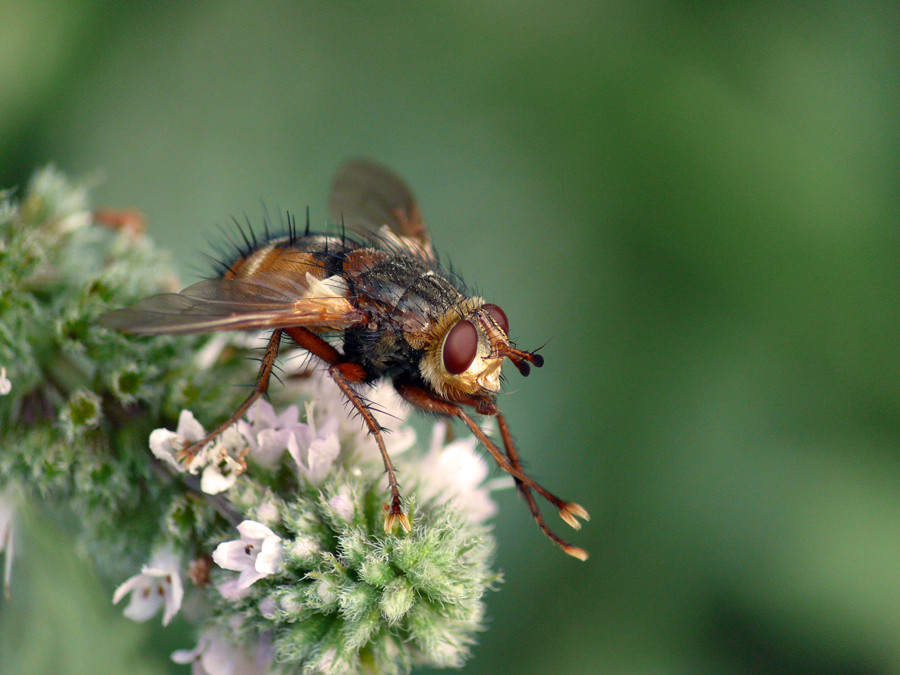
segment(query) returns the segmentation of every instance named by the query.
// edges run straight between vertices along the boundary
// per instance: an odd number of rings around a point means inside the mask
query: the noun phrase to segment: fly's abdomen
[[[225,266],[223,278],[249,280],[258,275],[283,274],[304,278],[307,273],[320,280],[341,272],[341,262],[349,247],[338,238],[318,235],[288,236],[271,240],[251,249],[240,251],[241,255]]]

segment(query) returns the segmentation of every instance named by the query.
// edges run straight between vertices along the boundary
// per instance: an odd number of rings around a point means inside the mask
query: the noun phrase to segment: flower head
[[[179,572],[179,560],[171,550],[166,549],[157,553],[150,563],[142,567],[141,573],[133,576],[120,585],[114,592],[113,603],[118,604],[126,595],[131,594],[131,599],[124,612],[125,616],[135,621],[146,621],[164,607],[162,624],[167,625],[180,608],[183,597],[183,588]]]

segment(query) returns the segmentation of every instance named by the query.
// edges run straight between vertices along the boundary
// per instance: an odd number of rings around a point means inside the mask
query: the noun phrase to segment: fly
[[[250,239],[235,259],[220,266],[218,277],[198,282],[180,292],[155,295],[100,317],[102,326],[132,334],[181,334],[233,330],[272,330],[253,392],[223,424],[180,454],[186,463],[204,446],[240,418],[267,389],[284,335],[326,364],[328,373],[360,415],[380,449],[392,498],[385,510],[385,531],[391,531],[397,523],[408,532],[411,524],[403,509],[394,467],[384,443],[381,426],[356,386],[388,377],[403,399],[421,410],[461,420],[493,457],[500,468],[512,476],[539,528],[568,554],[585,561],[588,553],[566,542],[549,528],[537,506],[536,494],[554,505],[565,522],[577,530],[589,515],[579,504],[562,500],[524,473],[505,418],[496,405],[502,361],[509,359],[524,377],[544,362],[539,354],[518,349],[508,338],[509,320],[501,308],[469,293],[458,277],[440,265],[417,203],[407,185],[387,168],[362,159],[343,163],[332,183],[328,209],[331,215],[354,234],[324,234],[298,230],[289,218],[286,234],[260,242]],[[466,409],[497,418],[503,450],[485,434]],[[342,339],[341,351],[324,339],[337,333]]]

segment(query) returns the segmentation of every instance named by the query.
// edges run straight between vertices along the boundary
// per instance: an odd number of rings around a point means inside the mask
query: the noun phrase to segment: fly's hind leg
[[[268,341],[265,352],[260,365],[260,370],[253,391],[225,422],[201,439],[177,453],[176,457],[187,467],[199,451],[242,417],[252,404],[267,392],[271,377],[271,373],[274,366],[280,345],[282,330],[276,329]]]
[[[386,532],[392,531],[395,524],[399,523],[406,532],[412,531],[410,521],[402,509],[399,487],[394,468],[384,442],[382,429],[365,402],[351,386],[365,381],[365,371],[358,364],[343,362],[343,357],[335,348],[320,337],[307,329],[300,327],[284,329],[296,343],[329,364],[329,374],[349,401],[359,413],[376,442],[381,453],[391,493],[391,503],[385,517],[384,528]]]

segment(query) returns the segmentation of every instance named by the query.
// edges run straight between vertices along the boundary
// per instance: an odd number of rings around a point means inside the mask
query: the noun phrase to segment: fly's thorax
[[[424,342],[424,355],[420,363],[420,374],[436,393],[453,401],[473,397],[486,397],[491,398],[499,392],[501,367],[509,343],[507,335],[488,310],[482,298],[475,297],[464,299],[456,306],[446,312],[434,325]]]

